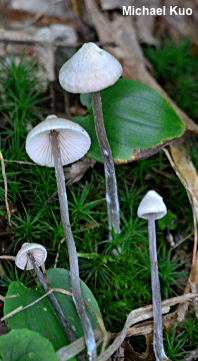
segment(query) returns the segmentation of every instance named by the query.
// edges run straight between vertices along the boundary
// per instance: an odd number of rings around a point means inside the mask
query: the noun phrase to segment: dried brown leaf
[[[128,6],[134,5],[133,4],[133,0],[125,0],[124,3],[124,4],[119,0],[100,0],[101,6],[103,10],[109,10],[118,9],[122,9],[123,5]]]
[[[145,336],[146,340],[146,351],[141,354],[135,352],[133,348],[128,341],[124,341],[122,344],[122,345],[124,349],[124,353],[125,361],[136,361],[149,360],[153,359],[154,355],[153,348],[153,339],[152,334],[148,334]]]
[[[125,355],[124,354],[125,350],[124,347],[120,346],[112,356],[112,361],[122,361],[122,359],[125,359]]]
[[[55,43],[56,39],[61,39],[69,45],[69,44],[73,45],[77,40],[77,34],[74,28],[70,26],[62,24],[53,24],[40,28],[32,27],[26,31],[22,30],[11,30],[0,28],[1,51],[1,56],[7,56],[6,50],[3,43],[6,39],[10,52],[17,56],[19,50],[19,57],[22,49],[18,50],[18,42],[22,41],[23,45],[27,45],[29,41],[31,42],[28,47],[28,51],[31,56],[36,55],[38,59],[39,67],[39,71],[38,75],[43,79],[42,85],[46,82],[45,86],[47,86],[48,81],[54,81],[56,77],[55,76],[55,64],[54,47],[50,45]],[[41,42],[43,46],[39,46],[39,42]],[[45,40],[48,44],[44,44]]]
[[[112,20],[112,25],[114,29],[114,34],[116,37],[117,41],[119,41],[119,43],[123,43],[133,54],[139,63],[144,65],[145,63],[145,59],[142,51],[138,43],[137,38],[136,31],[133,22],[133,18],[129,16],[125,17],[118,14],[115,14],[113,22]]]
[[[67,0],[35,0],[12,0],[11,3],[11,7],[14,9],[20,10],[24,10],[31,13],[36,14],[36,16],[32,18],[31,22],[29,24],[29,22],[24,26],[28,26],[35,22],[36,20],[45,14],[49,14],[62,18],[70,16],[71,18],[73,10],[71,5],[71,1]]]
[[[198,297],[195,297],[192,302],[193,302],[194,309],[196,314],[197,320],[198,318]],[[190,284],[192,293],[195,293],[195,295],[198,291],[198,290],[197,286],[195,282],[190,281]]]
[[[178,323],[182,323],[184,321],[186,314],[188,311],[189,305],[189,301],[186,302],[179,305],[176,312],[175,312],[177,315],[177,321]]]
[[[174,14],[174,11],[170,16],[170,14],[169,10],[171,5],[174,9],[175,6],[182,7],[183,7],[181,3],[179,4],[178,5],[178,0],[165,0],[164,3],[164,4],[166,8],[166,15],[164,15],[165,20],[168,22],[169,26],[171,25],[173,28],[177,29],[178,32],[184,36],[187,36],[188,34],[187,21],[187,17],[177,14],[179,15]],[[187,8],[189,7],[188,5]]]
[[[154,25],[156,20],[155,16],[151,15],[140,15],[136,17],[136,24],[137,32],[140,43],[143,43],[156,46],[157,42],[154,36]],[[151,9],[152,8],[157,9],[159,8],[161,4],[161,0],[136,0],[136,7],[140,7],[141,9],[144,5],[147,8]]]
[[[198,348],[192,351],[187,354],[184,360],[187,361],[196,361],[198,358]]]
[[[147,306],[131,311],[127,318],[124,326],[122,330],[118,335],[110,346],[105,350],[103,354],[96,358],[95,361],[106,361],[121,345],[125,338],[127,334],[128,329],[135,324],[143,321],[153,317],[153,315],[152,306]],[[188,294],[163,301],[162,302],[162,314],[168,312],[171,306],[188,301],[189,300],[196,296],[193,294]]]
[[[85,156],[80,160],[76,162],[70,166],[64,167],[65,176],[68,180],[66,184],[66,185],[70,185],[79,181],[89,169],[89,168],[93,168],[96,162],[96,161],[92,159],[87,156]]]
[[[189,299],[184,302],[185,303],[180,303],[176,310],[170,313],[165,314],[163,317],[163,329],[165,326],[167,330],[171,332],[173,328],[173,327],[176,323],[181,324],[184,320],[188,311],[189,303],[190,305],[190,301]],[[150,321],[146,321],[129,328],[127,332],[127,337],[136,336],[141,336],[141,335],[145,336],[149,335],[153,333],[153,322],[152,320]],[[163,313],[166,313],[167,309],[163,308]],[[194,302],[195,297],[192,302]]]
[[[168,158],[172,166],[181,182],[185,188],[192,208],[194,228],[194,245],[193,250],[192,263],[190,277],[185,290],[185,293],[188,293],[190,290],[190,281],[195,282],[198,286],[198,257],[197,250],[198,236],[197,232],[198,210],[198,200],[197,196],[198,196],[197,190],[198,180],[198,176],[195,168],[183,145],[183,139],[180,139],[170,145],[170,149],[173,157],[172,159],[167,149],[163,149]]]
[[[188,154],[187,154],[182,138],[176,142],[174,142],[170,145],[170,149],[175,165],[178,170],[179,174],[181,174],[182,178],[181,180],[187,191],[191,205],[193,214],[194,228],[194,246],[193,251],[192,264],[190,276],[190,280],[195,283],[198,288],[198,269],[197,240],[198,242],[197,235],[198,209],[198,175],[194,166]],[[186,288],[185,293],[189,292],[190,288],[190,284],[188,281]],[[183,181],[184,178],[184,183]]]
[[[184,145],[184,140],[182,139],[178,139],[177,141],[172,143],[169,147],[170,147],[171,154],[173,158],[174,162],[178,169],[180,173],[193,193],[198,202],[198,175],[194,165],[191,160],[190,156],[188,155]],[[198,217],[198,207],[196,204],[195,206],[195,210]]]

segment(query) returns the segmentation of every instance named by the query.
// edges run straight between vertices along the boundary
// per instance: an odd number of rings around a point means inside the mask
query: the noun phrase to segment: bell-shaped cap
[[[148,220],[151,214],[153,214],[155,219],[159,219],[163,217],[167,212],[167,209],[162,197],[155,191],[150,189],[140,203],[138,208],[138,212],[137,213],[140,218],[146,219]]]
[[[31,159],[36,163],[50,167],[54,167],[54,161],[52,151],[51,137],[50,135],[51,131],[56,131],[59,135],[59,142],[61,158],[62,165],[66,165],[74,162],[78,160],[84,156],[90,148],[91,142],[90,138],[87,132],[79,125],[69,120],[59,118],[54,115],[49,115],[46,119],[31,130],[27,137],[26,142],[26,151]]]
[[[16,266],[21,269],[25,269],[26,263],[27,265],[26,270],[30,270],[33,269],[32,263],[31,262],[27,254],[29,251],[32,253],[38,266],[39,266],[43,265],[47,257],[47,252],[45,248],[42,245],[34,243],[24,243],[22,246],[22,247],[17,254],[15,261]]]
[[[59,77],[59,81],[62,87],[67,91],[73,93],[90,93],[99,91],[108,87],[112,85],[117,82],[120,77],[122,73],[122,67],[118,60],[109,53],[104,50],[100,48],[95,44],[90,42],[91,43],[86,43],[63,65],[60,70]]]

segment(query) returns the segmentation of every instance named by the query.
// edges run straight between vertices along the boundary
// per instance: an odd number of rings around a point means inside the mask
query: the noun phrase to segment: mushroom
[[[47,257],[47,252],[45,248],[42,245],[34,243],[24,243],[22,246],[22,247],[17,254],[15,261],[16,266],[22,270],[24,270],[26,266],[26,270],[31,270],[33,269],[33,265],[29,257],[28,256],[29,252],[32,253],[33,256],[38,267],[42,266],[44,263]]]
[[[87,350],[90,360],[96,357],[96,348],[93,330],[90,320],[87,313],[81,291],[79,273],[78,258],[69,218],[68,204],[65,183],[65,179],[62,165],[69,164],[83,157],[87,152],[91,143],[88,133],[79,125],[71,121],[61,118],[59,118],[54,115],[50,115],[46,119],[31,130],[26,139],[26,150],[31,159],[36,163],[50,167],[55,167],[55,172],[56,176],[62,223],[68,249],[70,268],[70,275],[73,298],[77,311],[81,321],[84,333]]]
[[[34,269],[35,272],[41,284],[46,292],[50,290],[47,284],[44,276],[39,267],[43,265],[47,257],[47,251],[42,245],[34,243],[24,243],[18,253],[15,259],[15,263],[17,267],[23,270],[26,268],[26,270],[30,270]],[[76,341],[76,338],[71,328],[71,327],[66,319],[64,314],[56,298],[52,292],[48,296],[56,312],[60,322],[70,342]]]
[[[141,218],[148,220],[149,247],[151,270],[152,295],[154,324],[153,329],[154,329],[153,336],[153,344],[155,356],[157,361],[168,360],[164,350],[163,341],[163,328],[162,323],[161,300],[160,285],[158,271],[158,269],[156,243],[155,220],[163,217],[167,213],[167,209],[162,197],[157,193],[153,190],[150,190],[145,196],[142,200],[139,205],[137,214]]]
[[[95,44],[90,42],[91,43],[86,43],[61,67],[59,75],[59,81],[61,85],[66,91],[74,93],[91,93],[96,134],[102,154],[104,165],[106,184],[106,197],[108,217],[108,224],[110,231],[113,227],[116,234],[120,233],[120,217],[115,170],[111,149],[107,137],[105,129],[102,108],[102,104],[100,95],[100,91],[114,84],[120,77],[122,73],[122,67],[118,60],[108,53],[100,48]],[[111,234],[109,239],[112,239]]]

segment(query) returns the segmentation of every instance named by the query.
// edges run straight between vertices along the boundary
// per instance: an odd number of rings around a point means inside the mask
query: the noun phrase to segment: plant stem
[[[54,294],[52,293],[51,292],[48,296],[56,312],[60,322],[70,342],[74,342],[76,340],[76,336],[75,336],[71,327],[66,319],[64,314]],[[45,291],[46,293],[49,289],[45,280],[44,276],[39,267],[32,252],[28,250],[27,255],[30,260],[35,272],[36,272],[37,276],[38,277],[41,284]]]
[[[66,239],[69,257],[70,269],[70,275],[73,298],[79,317],[81,321],[84,333],[85,341],[87,348],[87,352],[89,356],[90,361],[97,357],[95,340],[93,331],[91,323],[89,317],[87,313],[81,291],[79,273],[78,258],[75,244],[71,228],[69,217],[68,204],[65,183],[65,179],[62,165],[61,160],[59,143],[58,136],[58,132],[52,131],[51,136],[52,148],[55,166],[55,171],[57,183],[58,192],[60,207],[61,218],[63,227],[64,234]]]
[[[102,104],[101,99],[100,92],[95,92],[91,94],[92,98],[93,111],[94,117],[95,127],[96,133],[101,151],[104,164],[105,175],[106,185],[106,197],[108,217],[108,224],[110,231],[113,227],[115,233],[118,234],[120,233],[120,219],[119,202],[118,198],[116,177],[114,164],[111,150],[106,133],[104,123],[102,108]],[[112,237],[110,234],[110,240]]]
[[[155,356],[157,361],[161,361],[168,360],[164,350],[163,341],[163,327],[162,322],[161,301],[161,297],[159,277],[158,270],[157,255],[156,242],[155,219],[153,214],[150,214],[148,221],[149,246],[150,261],[151,269],[152,296],[153,308],[153,317],[154,321],[153,330],[153,344]]]

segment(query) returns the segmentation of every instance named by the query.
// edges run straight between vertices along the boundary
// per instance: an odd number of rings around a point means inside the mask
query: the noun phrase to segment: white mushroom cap
[[[27,265],[26,270],[30,270],[33,269],[32,263],[31,262],[27,255],[27,252],[30,251],[33,255],[35,259],[38,266],[41,266],[45,261],[47,257],[47,252],[45,248],[42,245],[34,243],[24,243],[22,246],[22,247],[17,254],[15,261],[16,266],[21,269],[25,269],[26,263]]]
[[[104,50],[100,48],[95,44],[90,42],[91,43],[86,43],[63,65],[60,70],[59,77],[59,81],[62,87],[69,92],[74,93],[89,93],[99,91],[108,87],[114,84],[120,77],[122,73],[122,67],[118,60],[110,54]]]
[[[147,193],[140,203],[138,208],[138,212],[137,213],[140,218],[147,219],[148,221],[150,214],[154,214],[155,218],[155,219],[159,219],[163,217],[167,213],[167,209],[162,197],[155,191],[153,190],[149,191]]]
[[[50,167],[54,167],[54,161],[52,153],[52,149],[50,133],[53,130],[59,132],[59,140],[60,150],[62,165],[70,164],[76,161],[84,156],[90,148],[91,142],[90,138],[87,132],[79,125],[69,120],[59,118],[54,115],[49,115],[46,119],[31,130],[27,137],[26,142],[26,150],[30,158],[36,163]]]

